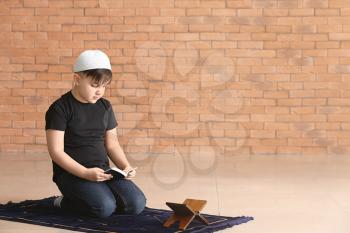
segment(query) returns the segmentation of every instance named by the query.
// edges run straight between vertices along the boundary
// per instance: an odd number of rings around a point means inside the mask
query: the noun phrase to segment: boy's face
[[[77,74],[74,74],[74,83],[75,81],[74,89],[74,93],[80,102],[87,103],[96,103],[98,99],[100,99],[104,95],[106,87],[109,83],[105,83],[101,84],[95,83],[91,78],[87,77],[83,77]]]

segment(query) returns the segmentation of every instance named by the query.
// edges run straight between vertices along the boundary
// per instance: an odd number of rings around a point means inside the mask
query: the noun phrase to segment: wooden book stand
[[[174,212],[170,218],[166,220],[163,226],[168,227],[169,227],[175,223],[175,222],[179,221],[179,229],[184,230],[186,229],[188,225],[192,222],[193,219],[196,219],[202,222],[207,225],[209,225],[209,222],[201,215],[200,211],[203,209],[207,202],[206,200],[186,199],[183,204],[168,202],[166,202],[166,205],[170,207]]]

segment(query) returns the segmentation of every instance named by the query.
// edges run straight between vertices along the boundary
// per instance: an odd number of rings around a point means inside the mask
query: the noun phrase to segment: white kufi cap
[[[110,61],[108,57],[105,53],[100,50],[86,50],[79,55],[74,66],[74,72],[78,72],[87,70],[96,69],[107,69],[111,70],[111,66]]]

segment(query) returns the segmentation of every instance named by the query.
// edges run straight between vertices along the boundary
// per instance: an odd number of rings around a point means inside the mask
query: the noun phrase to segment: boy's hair
[[[112,74],[111,70],[107,69],[92,69],[90,70],[86,70],[78,72],[77,73],[79,76],[84,77],[91,78],[92,81],[97,84],[101,85],[105,83],[110,83],[110,82],[112,78]]]

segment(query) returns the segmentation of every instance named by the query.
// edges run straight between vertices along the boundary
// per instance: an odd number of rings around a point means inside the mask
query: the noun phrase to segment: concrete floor
[[[350,156],[344,155],[323,156],[317,155],[285,155],[275,156],[271,155],[239,156],[216,156],[212,155],[188,156],[184,159],[180,154],[169,156],[130,157],[138,167],[137,175],[134,180],[144,191],[148,199],[147,207],[167,209],[165,201],[181,202],[186,198],[208,199],[208,203],[203,212],[205,213],[232,216],[253,216],[255,220],[223,231],[221,232],[258,233],[348,233],[350,229]],[[15,202],[30,199],[37,199],[59,194],[58,190],[51,180],[51,162],[48,154],[34,154],[0,153],[0,203],[5,203],[10,200]],[[65,230],[5,221],[0,221],[0,233],[21,232],[70,232]]]

